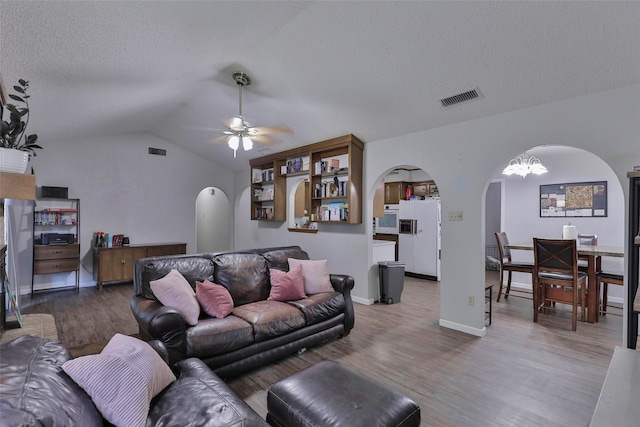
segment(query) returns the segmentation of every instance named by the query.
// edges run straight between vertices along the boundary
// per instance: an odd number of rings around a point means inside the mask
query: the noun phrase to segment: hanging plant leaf
[[[9,98],[19,103],[18,106],[11,104],[7,104],[6,107],[9,112],[9,121],[0,120],[0,147],[5,148],[15,149],[28,152],[31,156],[36,156],[35,149],[43,149],[37,142],[37,134],[26,135],[25,133],[29,119],[29,106],[27,100],[31,97],[26,93],[29,86],[29,82],[23,79],[18,79],[19,85],[13,86],[14,91],[22,95],[8,94]]]

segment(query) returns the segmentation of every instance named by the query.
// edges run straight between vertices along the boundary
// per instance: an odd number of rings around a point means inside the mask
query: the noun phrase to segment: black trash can
[[[378,261],[379,269],[380,293],[380,302],[390,304],[399,303],[401,299],[401,294],[403,290],[404,278],[404,273],[405,263],[396,261]]]

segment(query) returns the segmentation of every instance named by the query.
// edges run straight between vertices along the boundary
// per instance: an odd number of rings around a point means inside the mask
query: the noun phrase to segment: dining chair
[[[585,321],[586,306],[587,274],[579,270],[577,264],[577,245],[575,240],[537,239],[533,238],[534,254],[533,290],[534,300],[534,322],[538,322],[538,312],[546,313],[546,310],[554,310],[550,303],[572,304],[572,331],[577,329],[578,305],[581,310],[580,315],[582,320]]]
[[[506,232],[496,232],[495,234],[499,250],[500,266],[500,284],[497,297],[497,302],[499,302],[502,294],[504,277],[504,272],[508,272],[507,286],[505,292],[505,299],[507,299],[510,291],[513,272],[532,273],[534,266],[531,262],[513,262],[510,249],[506,247],[509,243],[509,242]]]
[[[617,285],[624,286],[624,279],[623,272],[618,272],[606,271],[602,270],[596,274],[597,282],[597,287],[598,297],[600,294],[600,288],[602,288],[602,299],[599,303],[599,314],[602,314],[604,317],[607,313],[608,301],[608,284],[613,284]],[[611,314],[619,315],[615,313]]]

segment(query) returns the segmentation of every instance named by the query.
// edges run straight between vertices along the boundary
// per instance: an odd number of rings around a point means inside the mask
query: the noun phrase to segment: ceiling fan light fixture
[[[253,142],[249,137],[245,136],[242,137],[243,149],[246,151],[251,150],[253,147]]]
[[[229,125],[230,128],[234,130],[240,131],[244,129],[244,123],[242,117],[238,116],[235,116],[231,118]]]
[[[236,154],[239,147],[239,140],[238,136],[234,135],[228,138],[228,146],[233,150],[234,154],[234,159],[236,156]]]

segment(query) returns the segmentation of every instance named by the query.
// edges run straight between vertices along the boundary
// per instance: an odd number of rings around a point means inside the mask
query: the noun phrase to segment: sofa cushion
[[[298,246],[289,246],[291,247],[275,248],[270,248],[266,249],[262,252],[262,256],[266,259],[267,263],[269,269],[276,269],[284,271],[289,271],[289,266],[288,259],[291,258],[303,260],[308,260],[309,258],[308,254]]]
[[[305,285],[305,293],[308,295],[324,292],[331,292],[335,290],[331,284],[328,269],[328,264],[327,260],[300,260],[291,258],[288,260],[290,269],[298,265],[302,265],[302,268]]]
[[[148,343],[135,338],[120,334],[115,334],[99,355],[89,355],[67,361],[62,366],[65,372],[89,394],[105,419],[118,426],[127,427],[144,427],[147,418],[151,399],[176,379],[169,367]]]
[[[236,306],[267,299],[269,295],[270,285],[270,278],[265,258],[261,255],[248,253],[228,253],[214,256],[213,261],[215,265],[214,278],[213,282],[220,284],[228,289]]]
[[[150,282],[150,286],[157,299],[164,305],[175,309],[181,314],[185,322],[190,325],[197,325],[200,312],[200,306],[193,289],[181,273],[177,269],[172,269],[168,274],[161,278]]]
[[[196,281],[196,297],[203,311],[211,317],[223,318],[230,314],[234,307],[234,303],[230,294],[226,288],[218,284],[205,280],[204,282]]]
[[[87,426],[103,426],[103,419],[87,393],[62,371],[62,366],[71,356],[60,342],[54,341],[31,335],[24,335],[0,345],[0,364],[2,372],[0,379],[0,424],[9,426],[16,425]]]
[[[252,325],[236,316],[230,315],[222,319],[212,318],[205,318],[201,319],[198,325],[187,329],[186,334],[186,353],[188,357],[204,357],[227,353],[237,349],[242,348],[253,343],[254,339],[253,329]]]
[[[307,297],[304,291],[304,279],[302,273],[302,266],[298,265],[297,267],[293,268],[288,272],[281,271],[277,269],[270,269],[271,287],[270,294],[268,300],[280,301],[299,300]]]
[[[178,256],[155,258],[146,258],[137,261],[135,266],[136,274],[134,282],[134,290],[137,295],[141,295],[147,298],[157,300],[149,286],[150,282],[165,276],[172,269],[178,270],[185,278],[194,290],[196,281],[212,280],[214,269],[214,265],[212,260],[196,255],[178,255]]]
[[[300,310],[304,314],[307,325],[311,325],[333,317],[343,312],[345,308],[345,303],[343,294],[338,292],[327,292],[311,295],[305,299],[294,301],[290,301],[287,303]]]
[[[253,327],[256,342],[264,341],[270,338],[277,337],[301,328],[305,326],[306,322],[303,313],[295,307],[283,302],[265,300],[247,304],[235,308],[233,314],[250,323]]]

